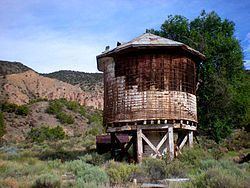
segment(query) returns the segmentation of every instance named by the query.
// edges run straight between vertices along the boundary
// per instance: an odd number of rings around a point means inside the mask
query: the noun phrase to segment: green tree
[[[221,19],[219,15],[214,12],[206,13],[204,10],[198,17],[191,21],[184,17],[179,15],[173,16],[168,16],[167,20],[162,25],[160,30],[149,29],[145,31],[184,43],[206,55],[206,61],[197,65],[198,76],[201,81],[197,94],[198,104],[198,113],[200,129],[212,137],[217,141],[231,133],[232,128],[242,126],[246,127],[249,123],[249,118],[247,114],[249,111],[249,99],[247,99],[249,88],[243,66],[243,53],[239,42],[234,35],[235,31],[235,26],[233,22],[226,19]]]

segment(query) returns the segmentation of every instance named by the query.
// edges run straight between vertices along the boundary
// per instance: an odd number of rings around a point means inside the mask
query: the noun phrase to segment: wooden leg
[[[188,135],[186,135],[183,139],[179,145],[177,143],[176,149],[175,156],[179,156],[177,155],[181,154],[181,150],[184,146],[188,139]]]
[[[142,159],[143,150],[142,137],[142,130],[141,129],[137,129],[137,159],[138,163],[141,163]]]
[[[114,160],[115,158],[115,133],[111,133],[111,156]]]
[[[137,153],[137,135],[136,134],[132,136],[134,137],[133,140],[133,160],[136,162],[138,162]]]
[[[169,159],[172,160],[174,159],[174,140],[173,131],[173,127],[171,126],[169,127],[168,128],[168,143],[169,155]]]
[[[188,135],[189,144],[189,148],[190,146],[192,149],[193,145],[193,131],[190,131]]]

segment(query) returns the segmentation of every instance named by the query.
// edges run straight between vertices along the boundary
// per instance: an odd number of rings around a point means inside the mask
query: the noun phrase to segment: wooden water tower
[[[129,156],[128,149],[133,145],[133,158],[139,163],[144,156],[162,157],[165,153],[171,161],[180,151],[187,142],[191,148],[193,144],[193,133],[197,128],[197,114],[196,91],[197,80],[196,75],[196,70],[197,64],[204,60],[204,55],[184,44],[148,33],[146,33],[136,38],[129,42],[122,44],[118,43],[117,47],[111,50],[108,49],[97,57],[98,70],[104,72],[104,123],[107,133],[111,134],[112,155],[116,156],[116,150],[119,150],[120,159],[125,156]],[[130,141],[126,143],[121,142],[118,137],[122,134],[129,135]]]

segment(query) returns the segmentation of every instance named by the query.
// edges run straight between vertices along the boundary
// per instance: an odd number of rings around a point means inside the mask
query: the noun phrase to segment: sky
[[[144,33],[146,29],[159,29],[162,23],[166,20],[168,15],[180,14],[191,20],[199,15],[203,9],[207,12],[216,11],[222,17],[233,21],[236,25],[236,29],[235,36],[239,39],[244,52],[245,67],[250,70],[250,1],[244,0],[185,0],[0,0],[0,59],[4,60],[21,62],[26,65],[41,73],[47,73],[60,70],[71,70],[89,72],[97,72],[96,60],[96,56],[102,52],[106,46],[115,47],[117,41],[126,42]]]

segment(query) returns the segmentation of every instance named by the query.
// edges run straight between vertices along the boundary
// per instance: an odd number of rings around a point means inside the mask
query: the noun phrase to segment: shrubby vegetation
[[[137,168],[137,166],[132,164],[120,163],[112,161],[111,160],[107,166],[106,171],[110,178],[110,182],[114,184],[125,184],[130,181],[131,181],[132,175],[132,174],[136,172]]]
[[[47,101],[49,100],[46,98],[35,98],[37,99],[33,99],[29,101],[29,104],[33,104],[38,102]]]
[[[59,188],[61,187],[60,178],[57,176],[53,174],[43,174],[39,176],[36,180],[33,186],[35,188]]]
[[[86,115],[89,120],[88,124],[89,122],[88,130],[86,131],[86,135],[91,135],[95,136],[103,133],[104,131],[103,123],[102,112],[99,110],[95,110],[95,111]]]
[[[65,102],[65,104],[67,108],[67,109],[71,110],[75,112],[79,112],[78,111],[80,107],[79,103],[75,101],[69,101]]]
[[[28,132],[28,134],[27,139],[32,141],[35,142],[42,142],[46,140],[51,140],[49,141],[56,140],[60,140],[65,138],[65,134],[62,128],[63,127],[58,126],[54,128],[46,127],[48,126],[44,126],[40,128],[32,128],[30,132]]]
[[[99,110],[98,112],[97,110],[92,113],[88,115],[89,122],[90,124],[93,123],[98,125],[102,125],[103,122],[102,117],[102,111]]]
[[[56,100],[54,100],[49,102],[49,106],[46,111],[48,112],[46,113],[52,114],[56,114],[61,112],[63,108],[62,100],[60,99]]]
[[[0,111],[0,140],[1,138],[5,133],[7,131],[5,130],[4,117],[3,113]]]
[[[100,155],[95,152],[91,153],[88,153],[82,157],[80,157],[78,158],[85,162],[90,164],[99,166],[104,164],[106,162],[111,159],[111,157],[110,153],[108,153]]]
[[[29,110],[28,106],[24,105],[21,105],[19,106],[15,104],[7,103],[5,103],[1,105],[1,109],[3,112],[14,113],[18,115],[27,116],[29,112]]]
[[[74,119],[72,115],[64,113],[65,112],[60,112],[56,114],[56,118],[63,124],[73,124],[74,123]]]
[[[70,114],[68,114],[63,111],[63,107],[67,106],[66,107],[72,110],[76,110],[78,106],[78,103],[74,102],[67,101],[66,99],[58,99],[49,102],[49,107],[47,109],[47,113],[54,114],[59,121],[64,124],[72,124],[74,123],[74,119],[72,115]]]
[[[163,160],[151,158],[147,158],[142,161],[142,167],[144,172],[146,172],[146,175],[153,181],[165,178],[166,176],[166,162]]]
[[[88,123],[92,126],[90,126],[92,130],[91,129],[90,134],[95,135],[99,134],[103,132],[102,121],[102,113],[100,110],[86,109],[86,107],[80,105],[78,102],[74,101],[68,101],[65,99],[57,99],[49,102],[49,106],[46,111],[47,113],[56,115],[56,117],[61,123],[66,124],[73,124],[74,122],[74,117],[70,114],[65,111],[66,109],[80,114],[84,117],[88,119]]]
[[[250,149],[242,146],[240,142],[233,142],[230,146],[226,143],[232,138],[229,138],[219,145],[213,141],[206,138],[199,137],[200,146],[196,146],[192,149],[188,148],[184,148],[181,154],[171,162],[164,159],[160,159],[144,158],[142,164],[132,164],[110,161],[110,154],[99,155],[92,150],[88,150],[84,145],[86,141],[80,138],[70,138],[62,140],[57,140],[45,141],[41,143],[22,143],[12,146],[7,145],[0,148],[0,184],[5,186],[10,185],[15,185],[23,187],[27,187],[49,185],[65,187],[81,187],[81,185],[88,187],[109,187],[109,184],[119,187],[128,187],[133,179],[137,179],[138,183],[143,182],[155,182],[160,179],[171,178],[190,178],[191,182],[182,183],[180,187],[236,187],[249,187],[250,163],[237,164],[233,159],[243,153],[247,153]],[[246,136],[244,131],[234,132],[234,134],[240,140]],[[62,181],[61,177],[66,174],[73,174],[70,181]],[[215,148],[221,151],[219,157],[213,153]],[[241,146],[240,151],[231,149],[238,148]]]
[[[242,169],[242,166],[236,164],[231,161],[227,161],[223,160],[218,161],[213,159],[208,159],[210,160],[205,160],[201,161],[201,166],[192,174],[190,176],[192,180],[189,184],[188,182],[188,187],[209,187],[213,188],[222,187],[232,188],[237,187],[248,187],[250,182],[249,181],[249,169],[247,173],[247,169]],[[249,163],[248,166],[247,168],[249,168]]]
[[[66,124],[73,124],[75,119],[74,118],[70,113],[69,111],[72,111],[79,114],[88,120],[88,125],[86,131],[83,136],[84,136],[83,140],[85,141],[84,146],[88,148],[89,150],[92,145],[95,145],[95,136],[103,133],[104,131],[102,113],[102,111],[94,109],[90,107],[81,106],[78,102],[74,101],[68,101],[65,99],[55,99],[57,100],[50,101],[49,106],[46,111],[48,113],[56,115],[56,117],[61,123]]]

